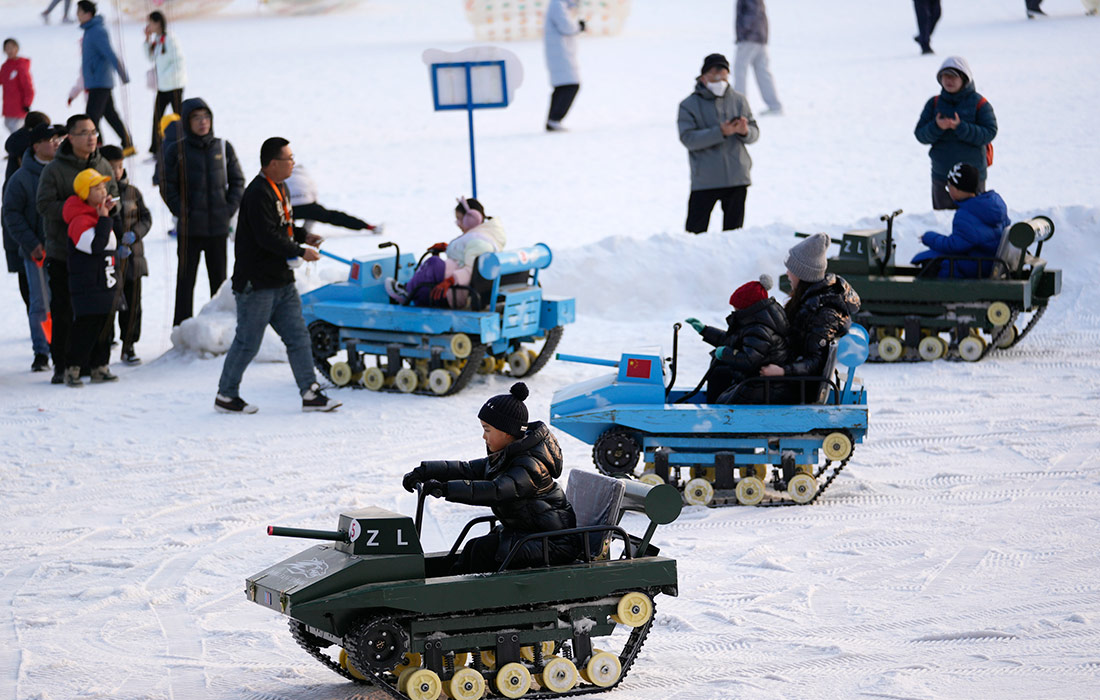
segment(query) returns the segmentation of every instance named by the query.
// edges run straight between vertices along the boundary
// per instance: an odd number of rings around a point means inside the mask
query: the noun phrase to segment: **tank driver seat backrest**
[[[570,473],[566,488],[566,496],[573,508],[578,527],[598,525],[617,525],[622,515],[622,503],[626,487],[624,481],[590,472],[573,469]],[[590,539],[591,552],[595,558],[604,558],[610,538],[610,532],[594,532],[583,535]]]
[[[480,272],[480,266],[476,261],[473,266],[473,272],[469,286],[471,292],[470,309],[476,311],[491,311],[490,306],[492,302],[490,297],[493,284],[493,280],[485,279]],[[522,271],[501,275],[500,280],[500,288],[503,289],[509,286],[529,286],[531,275],[531,270],[520,270]]]
[[[995,279],[1004,279],[1019,269],[1024,259],[1025,251],[1014,245],[1010,239],[1010,232],[1013,226],[1009,226],[1004,229],[995,257],[1004,264],[1002,265],[994,264],[991,277]]]

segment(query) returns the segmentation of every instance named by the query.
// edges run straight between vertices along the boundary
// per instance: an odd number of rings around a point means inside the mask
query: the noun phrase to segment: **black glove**
[[[587,31],[586,30],[586,21],[583,19],[578,19],[578,24],[581,32]]]
[[[436,498],[446,498],[448,490],[448,486],[447,482],[443,482],[435,479],[430,479],[424,482],[423,488],[424,492]]]
[[[409,492],[414,492],[416,485],[423,481],[423,468],[418,467],[405,474],[402,481],[402,485],[405,490]]]

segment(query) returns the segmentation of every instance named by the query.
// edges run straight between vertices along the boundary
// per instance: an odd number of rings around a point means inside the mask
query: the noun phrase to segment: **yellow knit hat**
[[[182,118],[179,115],[174,113],[166,113],[161,119],[158,126],[160,136],[163,137],[169,124]]]
[[[73,187],[75,194],[82,200],[87,200],[91,188],[101,183],[108,182],[111,178],[98,172],[97,170],[89,168],[82,171],[74,178]]]

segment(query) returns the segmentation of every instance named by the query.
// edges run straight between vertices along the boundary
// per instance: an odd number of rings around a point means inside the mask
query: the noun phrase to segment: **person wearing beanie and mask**
[[[947,192],[959,206],[953,218],[951,234],[946,236],[932,231],[924,232],[920,241],[930,249],[917,254],[912,260],[913,265],[936,265],[940,277],[975,278],[988,276],[994,270],[991,258],[995,258],[1005,229],[1011,224],[1005,203],[999,194],[992,190],[978,194],[978,173],[974,167],[965,163],[957,163],[948,174]],[[942,260],[942,256],[987,258],[983,261],[960,260],[953,263]]]
[[[758,139],[759,129],[752,115],[747,98],[729,85],[729,63],[722,54],[710,54],[705,58],[693,93],[679,104],[678,126],[681,143],[687,148],[691,175],[691,191],[685,228],[689,233],[701,233],[707,231],[714,204],[721,201],[723,213],[723,230],[734,230],[743,226],[747,187],[751,184],[750,173],[752,162],[746,147]]]
[[[998,131],[995,113],[990,102],[976,92],[972,73],[966,59],[953,55],[945,60],[937,73],[937,80],[941,86],[941,92],[927,101],[914,131],[917,141],[930,146],[932,193],[933,209],[956,209],[956,204],[946,192],[947,176],[954,164],[961,161],[974,167],[978,172],[977,193],[984,192],[991,152],[989,148]]]
[[[781,305],[767,294],[773,283],[771,277],[765,274],[757,281],[748,282],[735,290],[728,301],[735,311],[727,317],[727,331],[706,325],[694,318],[685,319],[702,337],[704,341],[716,348],[707,375],[706,403],[761,403],[765,401],[763,382],[756,382],[740,387],[736,386],[747,378],[759,376],[759,369],[766,364],[782,365],[787,359],[787,343],[788,327],[786,315]]]
[[[453,574],[496,571],[517,542],[528,534],[576,528],[575,514],[563,490],[555,481],[562,473],[563,461],[560,446],[543,422],[528,422],[528,412],[524,402],[528,395],[526,384],[519,382],[512,386],[508,394],[494,396],[485,403],[478,414],[488,456],[474,461],[426,461],[405,475],[401,485],[411,493],[421,483],[426,493],[452,502],[491,507],[500,524],[489,534],[468,540],[452,569]],[[581,542],[576,534],[548,539],[550,565],[573,562],[581,552]],[[541,565],[544,560],[542,540],[531,540],[512,557],[509,568],[515,569]]]
[[[819,233],[810,236],[790,249],[785,265],[791,286],[791,296],[784,308],[789,326],[787,363],[768,364],[761,368],[761,376],[821,377],[828,358],[828,347],[832,341],[846,334],[851,324],[851,317],[860,309],[860,299],[854,289],[841,276],[827,272],[827,252],[831,241],[827,234]]]

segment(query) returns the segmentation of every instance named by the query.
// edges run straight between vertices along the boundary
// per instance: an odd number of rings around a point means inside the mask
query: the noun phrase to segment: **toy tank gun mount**
[[[424,554],[418,537],[425,495],[419,495],[416,519],[374,507],[341,514],[336,531],[271,527],[268,534],[325,540],[245,580],[247,599],[289,618],[291,633],[300,646],[325,666],[354,682],[377,686],[394,698],[436,700],[445,689],[451,699],[476,700],[490,689],[498,696],[538,698],[598,692],[615,687],[627,674],[652,626],[657,594],[677,595],[676,561],[663,557],[650,541],[658,525],[675,521],[681,510],[681,496],[671,487],[628,482],[573,470],[566,491],[577,515],[577,529],[527,535],[513,551],[533,540],[546,544],[550,537],[581,537],[583,557],[573,564],[507,570],[509,556],[495,574],[453,574],[450,569],[466,536],[476,524],[495,524],[494,516],[477,517],[466,525],[448,552]],[[644,537],[634,537],[618,525],[623,510],[640,510],[650,521]],[[601,646],[621,645],[620,651],[602,651],[593,644],[602,636]],[[629,632],[609,638],[619,625]]]
[[[624,353],[619,361],[559,354],[561,360],[615,367],[616,372],[574,384],[555,392],[551,406],[551,425],[592,446],[593,462],[600,473],[621,478],[636,478],[647,483],[668,483],[680,490],[686,503],[693,505],[794,505],[814,503],[850,460],[855,446],[867,434],[867,393],[857,384],[853,369],[867,359],[867,332],[857,325],[832,346],[822,377],[749,378],[745,382],[762,384],[766,396],[776,396],[765,404],[705,404],[699,391],[703,383],[691,390],[675,387],[679,323],[675,325],[669,384],[665,385],[665,359],[655,355]],[[836,364],[848,367],[847,378],[841,381]],[[825,456],[824,464],[818,468],[819,452]],[[639,460],[645,464],[638,474]]]
[[[457,393],[477,374],[503,373],[522,378],[538,372],[551,358],[565,326],[575,320],[575,303],[573,298],[556,298],[545,295],[539,282],[539,272],[551,264],[552,252],[543,244],[479,256],[470,285],[452,287],[449,293],[467,301],[462,308],[415,307],[392,303],[384,287],[387,277],[404,284],[410,279],[418,261],[410,254],[401,255],[399,246],[388,241],[378,247],[395,249],[395,255],[350,260],[322,253],[349,266],[348,279],[316,289],[302,296],[303,315],[310,332],[315,367],[336,386],[354,386],[374,390],[442,396]]]
[[[995,258],[940,256],[921,267],[900,265],[895,262],[892,223],[901,210],[880,218],[887,223],[886,229],[852,230],[831,241],[840,246],[839,253],[828,260],[828,271],[844,277],[860,296],[862,307],[854,319],[869,330],[870,361],[883,362],[934,360],[945,357],[973,362],[985,358],[991,350],[1013,347],[1031,331],[1061,288],[1061,270],[1048,268],[1041,256],[1043,245],[1055,232],[1051,218],[1040,216],[1013,224],[1005,229]],[[963,261],[990,273],[980,278],[954,278],[954,270]],[[789,280],[785,275],[780,278],[780,289],[790,292]],[[1030,314],[1022,330],[1017,324]],[[940,276],[941,269],[953,276]],[[1028,251],[1035,244],[1034,255]]]

